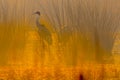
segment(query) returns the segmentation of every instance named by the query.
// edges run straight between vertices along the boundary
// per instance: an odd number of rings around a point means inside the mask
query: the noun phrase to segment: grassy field
[[[11,1],[5,0],[0,0],[0,80],[119,80],[120,78],[120,56],[119,52],[120,48],[120,39],[119,35],[120,23],[119,6],[116,4],[117,0],[115,2],[111,0],[79,0],[75,1],[71,0],[45,0],[47,1],[42,0],[38,1],[29,0],[23,0],[19,1],[15,0]],[[52,44],[48,44],[47,40],[45,38],[47,35],[41,36],[39,33],[39,26],[36,25],[36,15],[32,14],[37,11],[41,12],[40,20],[39,23],[49,30],[51,35],[50,37],[52,40]]]

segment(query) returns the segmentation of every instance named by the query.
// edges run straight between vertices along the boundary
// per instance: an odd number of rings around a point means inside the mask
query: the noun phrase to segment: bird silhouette
[[[48,30],[50,29],[48,29],[43,25],[39,22],[40,16],[40,12],[38,11],[33,14],[36,14],[36,25],[38,29],[38,33],[42,39],[50,45],[52,44],[52,39],[51,32]]]

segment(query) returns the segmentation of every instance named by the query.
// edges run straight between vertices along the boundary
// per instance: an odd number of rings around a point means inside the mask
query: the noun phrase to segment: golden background
[[[68,41],[64,42],[66,38],[66,36],[62,36],[62,41],[64,41],[60,43],[59,40],[58,33],[56,33],[53,27],[56,27],[56,29],[60,30],[58,26],[62,29],[66,25],[74,28],[73,25],[78,21],[77,16],[75,18],[72,16],[78,15],[77,13],[73,14],[71,12],[71,19],[69,16],[67,17],[68,12],[64,13],[64,11],[68,9],[67,8],[63,9],[63,15],[61,11],[63,7],[62,2],[62,0],[50,0],[52,1],[46,0],[12,0],[0,0],[0,79],[7,80],[62,80],[83,80],[79,78],[81,74],[82,75],[88,80],[104,80],[104,78],[107,80],[111,79],[114,80],[119,80],[120,78],[120,70],[119,66],[120,60],[119,48],[120,50],[119,43],[120,45],[119,38],[119,29],[118,27],[117,37],[115,40],[113,47],[111,50],[112,57],[114,61],[114,63],[106,64],[100,63],[96,59],[96,53],[94,49],[97,48],[93,46],[94,41],[90,40],[89,42],[86,38],[86,36],[91,39],[91,33],[89,36],[89,30],[86,29],[85,36],[83,34],[75,32],[76,28],[74,31],[71,35]],[[107,14],[112,14],[113,19],[109,20],[114,20],[114,16],[116,21],[110,21],[114,23],[110,24],[119,24],[119,13],[120,11],[119,0],[84,0],[87,1],[88,1],[89,6],[93,6],[90,9],[96,10],[95,7],[96,6],[94,2],[98,1],[100,9],[102,10],[106,10],[111,11],[111,12]],[[42,40],[37,31],[38,31],[35,21],[36,21],[36,16],[32,14],[37,11],[40,11],[41,13],[40,21],[46,28],[50,30],[52,37],[52,44],[50,45],[46,43]],[[70,4],[69,6],[73,12],[75,12],[79,9],[75,6],[80,4],[75,0],[64,0],[65,4],[69,4]],[[53,8],[55,7],[59,7],[60,13],[61,13],[58,18],[56,18],[57,10]],[[87,22],[82,26],[84,27],[88,26]],[[89,8],[84,8],[84,7],[81,9],[88,9],[88,13],[89,12]],[[61,24],[59,24],[58,20],[61,20]],[[105,52],[102,54],[101,52],[101,56],[108,52]],[[79,35],[83,35],[84,36],[79,38]],[[52,22],[52,19],[55,19],[54,22]],[[78,0],[83,2],[85,1],[83,0]],[[102,34],[103,32],[103,35],[105,31],[104,31],[100,33]],[[70,1],[70,3],[67,3],[67,1]],[[86,13],[85,15],[89,15],[89,13],[88,14]],[[102,53],[102,48],[100,49]],[[68,33],[67,38],[69,35]],[[53,1],[54,3],[51,2]],[[55,4],[57,5],[52,5]],[[67,33],[63,34],[64,35]]]

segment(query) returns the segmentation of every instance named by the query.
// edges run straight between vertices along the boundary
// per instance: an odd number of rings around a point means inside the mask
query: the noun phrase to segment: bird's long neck
[[[37,15],[36,18],[36,24],[38,24],[39,23],[40,25],[39,19],[40,21],[40,16]]]

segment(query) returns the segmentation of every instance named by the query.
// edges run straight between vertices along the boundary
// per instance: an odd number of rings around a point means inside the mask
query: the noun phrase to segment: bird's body
[[[43,40],[45,40],[45,42],[49,43],[47,44],[52,44],[52,41],[51,34],[47,28],[43,25],[40,25],[38,28],[38,33]]]

